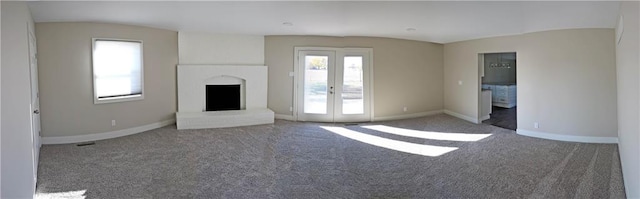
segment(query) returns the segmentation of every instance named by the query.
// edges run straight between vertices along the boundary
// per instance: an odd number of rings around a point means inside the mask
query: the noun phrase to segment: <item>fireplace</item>
[[[178,65],[178,111],[176,115],[177,129],[220,128],[274,123],[274,112],[267,108],[267,88],[268,70],[267,66],[220,65]]]
[[[216,111],[237,110],[241,110],[241,85],[206,85],[206,111]]]

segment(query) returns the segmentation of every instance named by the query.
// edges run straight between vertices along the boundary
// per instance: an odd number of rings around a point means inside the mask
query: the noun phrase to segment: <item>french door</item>
[[[296,57],[295,65],[296,73],[296,108],[294,111],[298,121],[339,122],[349,122],[370,121],[371,111],[371,92],[372,88],[371,79],[372,66],[371,59],[372,49],[366,48],[329,48],[299,47],[295,49]]]

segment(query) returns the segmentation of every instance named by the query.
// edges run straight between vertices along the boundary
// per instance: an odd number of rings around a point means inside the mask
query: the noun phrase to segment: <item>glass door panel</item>
[[[305,67],[304,74],[304,113],[321,114],[327,114],[328,84],[328,66],[329,56],[324,56],[306,55],[304,58],[304,63]]]
[[[363,56],[344,56],[343,72],[342,93],[341,95],[342,99],[342,114],[364,114],[364,88],[363,65]]]
[[[302,77],[298,79],[298,103],[297,107],[298,113],[298,120],[307,121],[332,122],[334,119],[334,103],[333,88],[335,76],[335,51],[326,51],[318,50],[316,51],[299,51],[298,58],[298,77]]]

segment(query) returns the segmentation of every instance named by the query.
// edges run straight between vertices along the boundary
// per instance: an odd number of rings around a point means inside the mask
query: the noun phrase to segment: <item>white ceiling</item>
[[[181,31],[193,31],[229,34],[270,35],[317,35],[340,36],[370,36],[408,39],[444,43],[497,36],[510,35],[549,30],[579,28],[613,28],[616,23],[620,2],[458,2],[341,2],[337,1],[325,2],[271,2],[267,1],[253,2],[102,2],[69,2],[35,1],[28,4],[36,22],[75,22],[79,21],[119,23],[152,27]],[[284,26],[283,22],[291,22],[294,26]],[[417,31],[406,31],[414,27]]]

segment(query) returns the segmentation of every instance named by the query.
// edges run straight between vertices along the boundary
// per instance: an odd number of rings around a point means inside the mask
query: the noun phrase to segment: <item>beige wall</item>
[[[570,135],[604,137],[617,137],[617,115],[615,61],[614,29],[584,29],[578,30],[549,31],[524,35],[519,59],[518,76],[518,128],[527,130]],[[534,122],[539,122],[540,128],[535,130],[533,127]]]
[[[373,48],[374,82],[374,111],[375,117],[399,116],[400,115],[443,110],[443,46],[439,44],[416,41],[385,38],[365,37],[336,37],[314,36],[265,36],[265,63],[269,68],[269,90],[268,107],[277,114],[292,115],[288,108],[293,106],[293,78],[288,76],[294,69],[294,47],[362,47]],[[405,106],[409,109],[406,113],[402,111]]]
[[[501,52],[517,52],[518,112],[518,129],[565,135],[604,137],[616,137],[616,96],[614,40],[614,31],[610,29],[573,29],[541,32],[515,36],[500,37],[445,44],[445,109],[473,118],[478,118],[478,53]],[[541,127],[537,129],[533,128],[533,122],[538,122]],[[458,85],[459,80],[463,81],[463,85]]]
[[[622,2],[620,13],[623,17],[624,21],[624,32],[619,44],[616,47],[618,112],[618,123],[619,149],[626,193],[628,198],[640,198],[640,111],[640,43],[639,18],[640,2]]]
[[[177,32],[165,30],[134,26],[98,23],[36,23],[36,33],[38,41],[39,79],[41,99],[42,125],[42,137],[48,137],[82,135],[107,132],[141,126],[172,119],[176,111],[176,65],[178,61]],[[101,104],[93,104],[93,94],[91,62],[91,42],[93,37],[100,38],[113,38],[142,40],[144,51],[144,100],[115,103]],[[111,127],[111,120],[116,120],[116,126]]]

